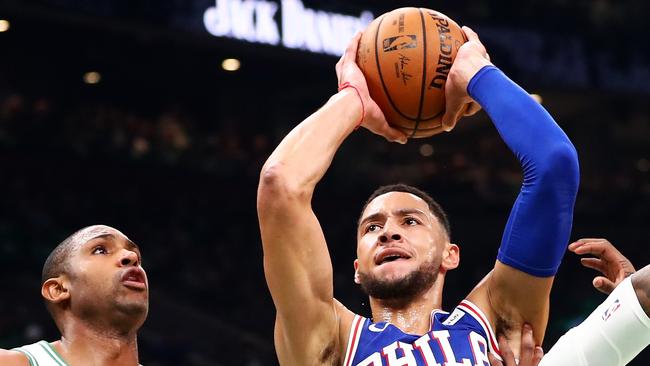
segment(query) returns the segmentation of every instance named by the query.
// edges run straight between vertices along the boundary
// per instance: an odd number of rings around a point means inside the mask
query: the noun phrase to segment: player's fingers
[[[381,135],[385,137],[388,141],[393,142],[397,142],[401,144],[405,144],[408,140],[407,136],[401,131],[391,127],[388,123],[384,123],[380,131],[378,131]]]
[[[469,27],[467,26],[463,26],[461,27],[466,36],[469,42],[470,41],[476,41],[480,42],[480,40],[477,33]]]
[[[544,354],[543,348],[539,346],[536,346],[534,352],[532,363],[533,366],[538,366],[543,358]]]
[[[362,34],[361,32],[357,32],[348,45],[344,53],[343,58],[343,62],[346,63],[351,62],[355,62],[357,53],[358,45]]]
[[[605,277],[602,276],[598,276],[594,278],[592,282],[594,287],[599,291],[604,293],[605,294],[609,294],[613,291],[616,286],[617,285]]]
[[[593,269],[602,273],[605,273],[607,268],[605,263],[600,259],[596,258],[581,258],[580,260],[582,265],[588,268],[589,268]]]
[[[586,243],[585,242],[583,239],[579,239],[579,240],[569,244],[568,249],[573,252],[578,248]]]
[[[573,242],[574,243],[569,244],[569,247],[570,249],[575,248],[592,241],[597,241],[601,239],[595,238],[580,238]]]
[[[477,33],[469,27],[467,26],[463,26],[462,29],[465,33],[467,37],[469,42],[473,42],[477,44],[480,48],[481,54],[488,60],[490,60],[489,56],[485,47],[480,40],[480,39]]]
[[[598,238],[580,238],[574,242],[569,245],[569,250],[573,251],[579,247],[589,243],[600,242],[606,241],[606,239]]]
[[[467,107],[464,113],[464,116],[470,116],[475,114],[479,111],[481,110],[481,106],[476,102],[472,101]]]
[[[607,241],[607,239],[603,238],[594,238],[588,237],[590,238],[581,238],[575,241],[578,242],[584,242],[601,241]]]
[[[607,249],[614,249],[607,246],[605,242],[599,241],[590,241],[583,244],[575,248],[573,252],[579,255],[590,254],[595,255],[600,257],[604,255]]]
[[[458,100],[449,100],[455,98],[448,98],[446,101],[446,107],[445,112],[442,118],[442,129],[448,132],[452,130],[455,126],[457,121],[460,119],[467,107],[462,101]]]
[[[502,358],[505,366],[515,366],[516,364],[514,354],[512,350],[509,346],[505,337],[501,336],[500,336],[498,340],[499,348],[501,355]]]
[[[535,348],[535,343],[534,341],[532,328],[528,323],[523,325],[522,333],[520,349],[520,353],[519,364],[528,366],[531,365]]]
[[[457,113],[450,113],[448,117],[443,117],[442,129],[447,132],[450,132],[455,126],[458,120],[462,114],[462,110],[460,111],[455,112]],[[444,114],[447,115],[447,113]]]
[[[490,365],[491,366],[503,366],[503,363],[496,358],[491,352],[488,352],[488,358]]]

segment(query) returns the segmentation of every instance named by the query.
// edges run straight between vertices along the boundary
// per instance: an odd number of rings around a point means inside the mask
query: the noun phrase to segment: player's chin
[[[138,315],[142,315],[147,316],[149,306],[148,297],[140,299],[130,298],[124,298],[119,301],[119,307],[123,313],[130,314],[135,316]]]
[[[120,302],[131,305],[138,306],[143,306],[148,307],[149,298],[149,294],[148,289],[144,289],[135,291],[127,288],[123,288],[117,295],[116,297],[118,297]]]
[[[380,278],[386,281],[398,280],[408,275],[417,269],[417,265],[411,260],[404,259],[401,259],[381,264],[376,267],[374,272],[375,272],[376,277]]]

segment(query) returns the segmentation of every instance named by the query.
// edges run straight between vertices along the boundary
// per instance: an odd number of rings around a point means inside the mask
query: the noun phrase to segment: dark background
[[[153,1],[64,0],[0,1],[0,18],[11,21],[10,31],[0,34],[0,273],[4,285],[0,301],[0,348],[10,348],[42,339],[53,340],[59,336],[39,297],[40,268],[50,250],[73,231],[98,222],[118,227],[141,246],[151,286],[151,311],[139,338],[142,365],[275,365],[272,338],[274,310],[262,273],[262,254],[254,205],[259,170],[268,155],[288,131],[326,101],[336,90],[334,67],[337,58],[213,37],[202,28],[202,13],[215,3],[201,0]],[[573,141],[580,155],[581,181],[571,240],[583,237],[607,237],[639,267],[649,263],[650,175],[650,54],[647,40],[649,5],[642,1],[500,1],[470,0],[438,3],[393,1],[304,1],[305,6],[354,15],[367,8],[376,15],[404,5],[432,7],[473,28],[481,35],[495,63],[527,90],[542,95],[544,104]],[[368,316],[367,300],[352,281],[355,252],[355,222],[364,199],[379,185],[401,181],[426,189],[447,209],[452,225],[452,240],[462,247],[462,267],[449,275],[444,303],[449,310],[491,269],[504,225],[522,180],[519,166],[483,112],[460,123],[454,132],[398,146],[360,129],[346,141],[315,195],[314,206],[326,234],[334,264],[336,297],[353,310]],[[561,267],[551,299],[551,315],[544,349],[593,310],[605,297],[591,287],[592,271],[581,267],[577,257],[569,252]],[[242,62],[241,70],[230,74],[219,67],[224,57],[238,57]],[[98,70],[103,78],[98,85],[83,84],[82,74]],[[631,365],[649,365],[647,349]],[[421,154],[423,145],[434,150],[432,157]]]

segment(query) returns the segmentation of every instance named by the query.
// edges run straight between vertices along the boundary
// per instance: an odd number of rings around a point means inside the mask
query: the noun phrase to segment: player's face
[[[442,252],[447,241],[444,230],[438,220],[431,212],[426,202],[415,195],[404,192],[390,192],[379,196],[369,203],[362,215],[357,234],[358,242],[357,254],[358,258],[354,265],[357,272],[356,281],[364,286],[364,282],[378,281],[389,286],[414,286],[427,287],[433,284],[442,262]],[[409,278],[416,282],[415,284],[404,284]]]
[[[127,322],[131,322],[135,320],[140,326],[146,317],[148,309],[148,282],[146,274],[141,265],[141,254],[139,248],[134,243],[118,230],[105,226],[94,226],[85,230],[77,236],[75,251],[71,258],[70,288],[71,304],[76,305],[78,310],[86,316],[99,315],[109,317],[114,316]]]

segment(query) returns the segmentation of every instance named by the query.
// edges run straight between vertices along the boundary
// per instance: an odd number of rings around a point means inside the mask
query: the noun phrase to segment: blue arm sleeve
[[[576,150],[566,135],[542,106],[531,98],[529,94],[509,79],[497,67],[485,66],[473,77],[468,86],[468,92],[487,112],[502,138],[519,160],[522,166],[524,178],[521,190],[515,202],[506,225],[498,255],[499,261],[532,275],[542,277],[553,276],[557,271],[569,240],[572,224],[573,210],[579,182],[579,168]]]

